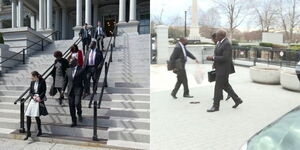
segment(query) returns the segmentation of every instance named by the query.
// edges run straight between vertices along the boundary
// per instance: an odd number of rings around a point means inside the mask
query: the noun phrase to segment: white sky
[[[168,18],[171,18],[175,16],[182,16],[180,17],[184,18],[184,11],[188,9],[192,4],[192,0],[151,0],[151,16],[160,16],[160,15],[162,8],[164,8],[162,20],[163,22],[167,22],[169,21]],[[206,11],[209,9],[218,6],[211,0],[199,0],[197,1],[198,5],[198,9],[201,9],[202,11]],[[249,23],[249,21],[245,20],[238,28],[238,29],[243,31],[248,30],[253,30],[252,24],[251,26]],[[227,27],[226,17],[222,17],[221,12],[219,12],[222,18],[220,18],[221,20],[221,26],[223,27]],[[188,19],[192,16],[187,16],[187,20]],[[198,11],[198,16],[201,16],[201,13],[200,15]]]

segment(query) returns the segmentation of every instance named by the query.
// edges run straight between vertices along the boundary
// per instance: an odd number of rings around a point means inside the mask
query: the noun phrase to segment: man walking
[[[234,100],[235,104],[232,108],[237,108],[240,103],[241,105],[242,101],[234,91],[229,83],[228,78],[229,80],[229,74],[231,74],[235,72],[232,60],[232,48],[231,44],[227,38],[226,37],[226,31],[224,30],[218,30],[216,34],[216,38],[218,42],[216,46],[215,52],[215,56],[208,56],[207,59],[208,60],[214,61],[214,66],[216,70],[216,79],[214,93],[214,102],[212,108],[207,110],[207,112],[212,112],[219,111],[219,106],[220,102],[223,98],[223,90],[225,90],[230,96]]]
[[[77,108],[77,113],[79,120],[79,122],[82,122],[82,114],[81,97],[84,85],[84,69],[81,68],[78,64],[77,60],[75,59],[73,59],[70,65],[71,67],[67,69],[64,82],[63,90],[62,94],[66,93],[64,92],[67,86],[68,86],[68,91],[69,107],[72,120],[71,128],[77,126],[76,110]]]
[[[103,62],[103,55],[101,51],[96,47],[96,41],[92,41],[90,45],[90,49],[87,53],[84,60],[84,67],[86,72],[85,89],[85,93],[84,97],[88,95],[90,95],[90,81],[92,77],[93,83],[93,89],[95,89],[97,82],[98,79],[100,75],[100,72],[101,66]]]
[[[100,48],[100,42],[101,44],[101,50],[104,50],[104,44],[103,39],[104,39],[106,35],[104,31],[104,28],[102,26],[100,21],[98,21],[98,25],[95,32],[94,37],[97,41],[97,46],[99,50]]]
[[[84,55],[85,55],[88,49],[88,47],[91,41],[91,32],[89,28],[88,30],[88,25],[89,24],[85,23],[84,27],[80,30],[79,35],[81,37],[82,41],[82,46]]]
[[[185,68],[185,65],[187,61],[187,57],[189,57],[194,60],[197,62],[195,63],[199,63],[195,56],[186,49],[186,45],[188,44],[188,40],[187,39],[182,37],[176,45],[172,54],[170,58],[171,69],[173,69],[173,72],[177,74],[177,82],[171,94],[171,96],[175,99],[177,99],[176,95],[182,83],[184,87],[184,92],[183,97],[189,98],[193,98],[194,97],[189,94],[188,81],[187,76]]]

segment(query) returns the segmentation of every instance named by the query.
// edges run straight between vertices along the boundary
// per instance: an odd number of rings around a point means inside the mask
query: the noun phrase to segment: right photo
[[[300,144],[300,32],[300,0],[183,0],[179,1],[165,0],[151,0],[151,64],[150,68],[151,78],[150,88],[151,92],[150,129],[150,150],[156,150],[300,150]]]

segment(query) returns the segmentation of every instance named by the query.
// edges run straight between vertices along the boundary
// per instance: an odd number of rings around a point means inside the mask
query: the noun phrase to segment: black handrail
[[[93,86],[93,92],[91,96],[91,98],[89,104],[89,108],[91,108],[91,105],[93,101],[93,135],[92,139],[95,141],[97,141],[99,140],[97,134],[97,107],[99,110],[101,103],[104,90],[105,87],[107,87],[107,76],[110,62],[112,62],[112,56],[113,48],[115,45],[115,40],[116,36],[117,24],[114,28],[113,33],[113,37],[112,35],[107,46],[107,50],[103,59],[103,60],[102,64],[99,70],[100,71],[99,76],[96,80],[96,84],[97,82],[95,89]],[[102,71],[102,69],[105,64],[105,76],[103,82],[101,91],[99,99],[99,103],[97,105],[97,100],[94,99],[94,96],[96,93],[98,86],[99,79],[101,75]],[[110,48],[110,56],[108,61],[109,61],[108,63],[104,61],[106,61],[107,55],[109,51]],[[111,43],[113,38],[114,38],[114,42],[113,44]]]
[[[30,87],[28,88],[20,95],[18,99],[14,101],[14,104],[17,104],[20,100],[20,106],[21,104],[20,109],[20,133],[24,133],[25,132],[24,123],[24,104],[28,99],[30,96],[30,94],[27,95],[25,99],[24,96],[30,91]],[[68,50],[63,53],[63,58],[65,58],[69,55],[71,47],[75,44],[76,45],[78,45],[81,41],[83,39],[79,38],[68,48]],[[47,72],[55,65],[54,63],[41,75],[45,81],[50,75],[50,73],[47,74]]]
[[[13,58],[20,54],[21,53],[23,53],[23,64],[25,61],[25,56],[24,58],[25,54],[25,50],[26,50],[34,46],[35,45],[41,45],[38,43],[42,42],[42,50],[43,52],[44,44],[43,46],[43,41],[54,34],[60,33],[58,32],[60,31],[55,31],[53,32],[49,35],[45,37],[41,38],[42,39],[38,41],[33,43],[33,44],[23,49],[17,53],[9,57],[3,61],[1,62],[0,63],[1,64],[9,60],[13,60],[11,59]]]

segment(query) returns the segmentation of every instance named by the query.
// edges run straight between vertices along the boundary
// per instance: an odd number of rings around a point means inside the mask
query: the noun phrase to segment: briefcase
[[[208,81],[210,82],[214,82],[216,79],[216,71],[214,70],[210,71],[208,73]]]

